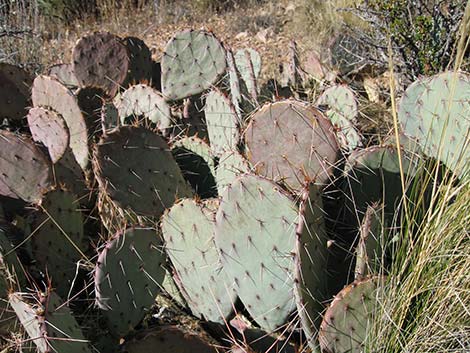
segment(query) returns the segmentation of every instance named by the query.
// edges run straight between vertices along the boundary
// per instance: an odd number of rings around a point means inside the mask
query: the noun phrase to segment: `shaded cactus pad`
[[[133,329],[144,317],[154,302],[163,282],[165,271],[163,267],[166,259],[162,249],[162,243],[155,229],[149,228],[130,228],[122,232],[116,234],[112,240],[107,243],[99,255],[95,271],[95,282],[96,300],[98,307],[104,311],[109,320],[111,330],[115,335],[123,336]]]
[[[139,215],[159,217],[165,209],[171,207],[177,198],[191,196],[192,192],[186,183],[164,139],[156,133],[142,127],[122,126],[103,137],[96,146],[94,157],[94,171],[100,187],[105,191],[116,205],[123,209],[127,209]]]

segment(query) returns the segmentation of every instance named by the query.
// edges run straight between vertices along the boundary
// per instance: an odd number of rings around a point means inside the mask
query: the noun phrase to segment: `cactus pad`
[[[162,243],[155,229],[147,228],[129,228],[123,232],[117,233],[113,239],[107,243],[99,255],[95,271],[95,284],[96,300],[100,309],[104,310],[109,320],[111,332],[121,337],[133,329],[143,318],[153,304],[156,296],[160,290],[165,274],[164,268],[165,258],[162,248]]]
[[[156,124],[159,130],[164,131],[171,127],[172,120],[170,108],[160,93],[151,87],[144,84],[139,84],[129,88],[121,94],[115,103],[118,110],[121,123],[124,124],[126,119],[130,117],[132,121],[142,116],[149,119],[152,122]]]
[[[27,116],[28,124],[33,138],[36,142],[40,142],[47,147],[51,160],[54,164],[63,156],[69,145],[69,132],[64,120],[60,115],[53,111],[40,107],[35,108],[31,108]]]
[[[0,168],[1,172],[0,179],[0,194],[14,198],[19,198],[28,202],[36,202],[41,199],[42,191],[50,186],[52,180],[51,165],[43,152],[36,147],[32,140],[20,136],[4,130],[0,130]]]
[[[400,173],[400,168],[397,151],[394,147],[386,147],[373,146],[362,150],[354,151],[349,157],[346,163],[345,172],[345,180],[346,206],[349,211],[354,213],[353,218],[358,218],[355,214],[357,211],[361,214],[365,212],[368,206],[375,202],[385,203],[385,214],[393,216],[402,197],[402,187]],[[401,151],[404,174],[408,178],[407,184],[416,173],[418,165],[418,159],[405,151]]]
[[[12,293],[9,297],[9,303],[16,313],[21,323],[40,353],[64,352],[77,353],[87,353],[91,352],[80,328],[70,310],[54,292],[45,295],[41,294],[39,298],[31,298],[31,303],[25,300],[26,296],[19,293]]]
[[[66,123],[70,134],[70,147],[79,165],[84,169],[88,166],[89,156],[87,126],[83,115],[77,102],[76,98],[70,90],[56,80],[46,76],[38,76],[34,81],[32,91],[32,99],[34,107],[41,107],[50,108],[62,116]]]
[[[100,140],[96,147],[94,155],[94,171],[100,187],[106,192],[114,203],[122,209],[128,209],[138,215],[160,217],[165,209],[171,207],[178,197],[191,197],[192,193],[172,155],[167,144],[163,138],[155,133],[142,127],[123,126],[110,132]]]
[[[327,106],[326,115],[337,129],[338,139],[344,149],[351,151],[357,147],[362,145],[361,140],[362,138],[355,126],[358,112],[357,103],[354,92],[347,85],[337,85],[327,88],[318,99],[316,103],[319,106]]]
[[[103,89],[110,97],[114,97],[120,87],[126,79],[129,67],[129,57],[127,49],[119,37],[107,32],[98,32],[81,38],[76,44],[73,50],[73,70],[81,87],[97,87]]]
[[[236,52],[234,56],[236,67],[246,85],[247,90],[251,95],[253,99],[257,100],[257,93],[258,89],[257,84],[257,79],[261,72],[261,57],[259,53],[255,50],[251,48],[241,49]]]
[[[71,89],[78,88],[79,84],[75,75],[72,64],[57,64],[52,66],[48,70],[48,76],[52,77],[56,79],[67,87]]]
[[[76,272],[77,262],[82,259],[85,248],[83,220],[80,210],[80,206],[75,196],[69,192],[61,189],[54,189],[45,194],[40,204],[40,211],[36,214],[33,227],[36,231],[33,237],[31,238],[33,255],[39,266],[48,276],[51,280],[53,286],[57,288],[57,293],[63,297],[67,296]]]
[[[26,71],[16,66],[5,63],[0,63],[0,96],[2,99],[2,104],[0,104],[0,118],[19,119],[23,118],[26,115],[28,106],[30,106],[30,91],[32,83],[32,78]]]
[[[106,133],[106,131],[111,130],[120,125],[120,122],[119,113],[117,109],[113,103],[109,102],[104,104],[103,105],[101,111],[101,121],[102,129],[103,133]]]
[[[239,153],[236,151],[228,151],[220,156],[216,171],[215,176],[217,187],[220,193],[228,186],[239,176],[250,171],[250,167],[247,160]]]
[[[211,33],[198,30],[190,30],[177,33],[167,44],[161,63],[162,71],[162,93],[170,100],[176,101],[188,97],[199,94],[208,89],[217,82],[226,69],[226,64],[225,51],[223,47],[216,37]]]
[[[422,84],[418,84],[414,92],[421,92],[418,101],[418,119],[410,123],[411,117],[403,113],[399,117],[404,127],[405,133],[415,138],[422,148],[425,154],[439,160],[461,178],[468,170],[468,163],[470,159],[470,153],[468,147],[468,136],[470,128],[470,123],[467,117],[470,111],[469,105],[470,99],[470,75],[462,72],[445,72],[434,76]]]
[[[233,284],[241,300],[254,320],[265,330],[272,331],[284,323],[295,308],[295,303],[293,290],[294,280],[292,274],[294,270],[294,260],[293,253],[295,249],[297,224],[299,220],[299,211],[294,201],[274,183],[261,177],[247,174],[235,180],[223,193],[221,203],[216,216],[215,241],[218,248],[223,267],[229,278],[228,286]]]
[[[236,150],[240,140],[239,123],[238,115],[229,98],[222,93],[216,90],[212,90],[206,97],[205,114],[207,127],[211,148],[215,155],[219,155],[226,151],[232,150]]]
[[[217,193],[217,189],[214,177],[215,173],[215,163],[209,146],[205,141],[194,136],[190,136],[175,140],[172,145],[172,153],[181,170],[183,175],[192,187],[195,192],[202,198],[216,196]]]
[[[245,133],[245,139],[248,149],[248,159],[259,174],[284,183],[294,190],[300,190],[307,182],[326,183],[334,169],[334,165],[337,159],[338,147],[331,123],[317,109],[292,100],[288,100],[265,105],[253,115],[252,119]]]
[[[299,216],[300,218],[299,225],[297,229],[298,239],[296,243],[295,255],[295,270],[294,274],[295,280],[295,288],[294,292],[296,301],[297,310],[300,320],[301,326],[306,336],[308,345],[312,348],[312,352],[315,352],[317,343],[316,343],[320,314],[323,308],[322,303],[325,298],[329,269],[327,265],[328,252],[327,245],[327,237],[325,224],[323,216],[324,212],[321,194],[318,187],[312,184],[310,184],[308,192],[306,190],[302,196]]]
[[[206,320],[223,323],[225,318],[232,312],[236,298],[236,294],[230,287],[225,272],[221,271],[221,266],[217,250],[214,241],[214,227],[215,215],[218,205],[218,199],[209,199],[199,203],[191,199],[184,199],[172,207],[162,218],[162,230],[166,245],[167,252],[178,274],[181,291],[194,315],[199,317],[203,316]]]
[[[336,295],[325,314],[319,332],[319,341],[323,352],[330,353],[357,353],[364,352],[364,343],[367,337],[369,328],[374,320],[374,314],[378,300],[380,283],[383,279],[380,277],[371,277],[366,279],[354,282],[347,286]]]
[[[126,81],[123,86],[126,87],[132,84],[145,82],[149,82],[152,77],[152,62],[150,49],[148,47],[141,39],[134,37],[127,37],[122,40],[127,49],[129,56],[129,68]]]

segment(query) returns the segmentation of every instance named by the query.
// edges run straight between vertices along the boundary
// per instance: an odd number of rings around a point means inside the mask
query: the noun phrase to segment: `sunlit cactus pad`
[[[307,183],[311,182],[322,183],[327,183],[334,169],[338,152],[338,146],[332,124],[316,109],[303,103],[292,100],[288,100],[267,104],[255,113],[245,133],[245,141],[248,148],[248,159],[259,174],[284,183],[294,190],[299,190]]]
[[[177,33],[168,43],[161,62],[162,70],[162,93],[170,100],[178,100],[201,93],[208,89],[218,81],[226,69],[226,64],[225,51],[223,47],[216,37],[211,33],[199,30],[189,30]]]

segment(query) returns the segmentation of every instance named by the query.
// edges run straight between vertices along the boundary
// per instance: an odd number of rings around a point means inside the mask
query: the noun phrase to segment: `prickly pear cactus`
[[[265,330],[272,331],[284,323],[295,308],[293,272],[295,268],[296,244],[297,238],[296,231],[300,221],[299,210],[293,199],[276,184],[262,177],[246,174],[236,179],[223,193],[221,204],[216,215],[215,238],[224,270],[229,278],[229,283],[234,283],[239,297],[255,321]]]
[[[257,51],[251,48],[247,48],[245,49],[241,49],[236,52],[234,56],[235,62],[237,69],[246,85],[247,90],[250,94],[254,101],[257,101],[257,94],[258,90],[257,83],[257,79],[261,72],[261,57]]]
[[[36,344],[39,353],[45,353],[59,352],[82,353],[90,353],[91,351],[84,337],[80,327],[72,314],[70,310],[54,292],[44,294],[40,293],[38,298],[34,296],[30,297],[19,293],[12,293],[9,297],[9,302],[32,341]]]
[[[57,64],[49,67],[47,71],[47,75],[56,79],[67,87],[71,89],[75,89],[79,86],[79,82],[78,82],[74,72],[72,64],[67,64]]]
[[[296,304],[301,326],[306,337],[308,346],[315,352],[318,348],[317,334],[320,322],[319,320],[323,307],[321,303],[326,299],[326,293],[329,268],[327,263],[328,255],[326,227],[323,216],[324,212],[322,198],[319,188],[314,185],[310,185],[309,190],[304,191],[301,202],[297,232],[299,238],[296,243],[295,255],[295,267],[294,278],[295,288],[294,292],[295,296]]]
[[[105,191],[113,202],[123,210],[128,210],[142,216],[160,217],[165,209],[171,207],[178,197],[191,197],[192,193],[172,155],[166,142],[161,136],[143,127],[123,126],[112,131],[101,139],[95,148],[93,164],[95,175],[101,189]]]
[[[236,298],[236,294],[231,286],[225,273],[221,269],[221,265],[214,240],[214,230],[215,216],[219,203],[217,199],[210,199],[199,202],[189,199],[184,199],[173,206],[162,218],[162,230],[166,245],[167,252],[178,274],[180,289],[193,314],[199,317],[203,316],[207,320],[222,323],[232,311]]]
[[[73,50],[73,70],[79,83],[80,87],[97,87],[103,89],[110,97],[114,97],[127,76],[129,67],[129,57],[127,49],[119,37],[107,32],[96,32],[90,35],[82,37],[76,44]]]
[[[184,177],[192,187],[196,194],[203,198],[213,197],[217,195],[217,186],[214,178],[215,172],[215,162],[209,146],[204,140],[194,136],[190,136],[173,141],[171,148],[172,153],[181,170]]]
[[[367,338],[369,329],[373,323],[374,317],[381,291],[380,286],[384,279],[381,277],[370,277],[365,279],[353,282],[337,294],[324,315],[319,334],[319,340],[322,352],[329,353],[359,353],[365,351],[364,343]]]
[[[28,202],[36,202],[41,199],[42,191],[50,186],[52,182],[52,171],[50,163],[42,151],[31,140],[4,130],[0,130],[0,170],[2,171],[0,177],[0,195],[21,199]]]
[[[69,131],[63,118],[55,112],[41,107],[31,108],[27,114],[28,125],[34,140],[43,144],[48,150],[52,162],[55,163],[61,158],[62,158],[69,145]]]
[[[248,162],[239,152],[235,151],[228,151],[220,156],[215,175],[216,182],[219,193],[222,193],[224,189],[228,186],[239,176],[250,171],[250,167]]]
[[[16,120],[23,118],[27,114],[27,110],[30,105],[30,91],[32,83],[32,77],[24,70],[19,67],[5,63],[0,63],[0,95],[2,98],[2,104],[0,104],[0,118],[6,118]]]
[[[377,274],[380,270],[385,268],[386,265],[383,258],[387,244],[387,234],[382,219],[382,208],[378,203],[368,206],[359,231],[359,240],[356,249],[355,267],[354,274],[356,280],[361,279],[369,275]]]
[[[157,351],[160,353],[217,353],[218,351],[203,337],[197,334],[183,331],[182,328],[175,326],[164,326],[156,329],[143,332],[133,340],[125,344],[124,349],[126,353],[139,353],[144,352]]]
[[[136,37],[127,37],[122,40],[127,49],[129,57],[129,68],[126,80],[123,86],[126,87],[132,84],[147,82],[151,81],[152,75],[152,61],[151,54],[150,50],[143,40]]]
[[[384,211],[387,217],[393,217],[403,194],[398,155],[396,148],[391,146],[372,146],[365,149],[355,151],[351,154],[346,162],[344,174],[345,175],[344,188],[346,195],[346,207],[348,211],[352,213],[352,219],[361,219],[368,206],[375,202],[384,203]],[[403,150],[401,153],[404,173],[407,179],[405,183],[407,187],[418,170],[419,158]]]
[[[168,43],[161,62],[162,76],[162,93],[166,96],[168,100],[176,101],[181,99],[199,94],[216,84],[226,69],[226,64],[225,51],[223,47],[216,37],[211,33],[200,30],[190,30],[177,33]]]
[[[106,134],[107,131],[119,126],[120,125],[120,121],[119,112],[118,110],[113,103],[109,102],[104,104],[103,105],[101,111],[101,123],[103,134]]]
[[[35,216],[33,227],[37,232],[31,237],[31,243],[33,254],[39,268],[47,274],[60,297],[67,297],[71,289],[71,285],[77,270],[77,262],[81,259],[86,260],[84,253],[86,249],[84,235],[83,219],[77,199],[72,193],[62,189],[53,189],[45,194],[39,205],[39,210]]]
[[[238,118],[241,118],[242,114],[242,110],[241,108],[243,101],[241,86],[239,74],[235,63],[235,59],[233,53],[230,48],[226,48],[226,52],[228,76],[229,83],[230,89],[230,94],[232,101],[232,103],[236,111]]]
[[[357,147],[362,145],[361,140],[362,138],[355,126],[358,112],[357,103],[354,92],[346,85],[337,85],[327,88],[317,100],[316,105],[327,107],[326,115],[337,129],[338,139],[342,147],[350,151],[354,150]]]
[[[128,117],[131,120],[137,120],[142,117],[147,119],[156,124],[158,129],[163,132],[164,132],[171,127],[173,120],[171,114],[169,105],[166,102],[160,92],[145,84],[139,84],[129,88],[120,95],[115,101],[116,106],[118,110],[121,124],[125,124]]]
[[[236,150],[240,140],[240,121],[236,112],[229,98],[227,97],[221,92],[217,90],[212,90],[206,97],[205,114],[211,149],[215,155],[219,155],[226,151]]]
[[[327,183],[334,169],[338,153],[338,146],[332,125],[318,110],[305,104],[292,100],[286,100],[265,105],[254,114],[245,134],[245,140],[248,150],[248,159],[259,174],[284,183],[292,190],[300,190],[306,184],[312,181],[319,184]]]
[[[99,308],[103,310],[109,321],[109,329],[116,335],[122,337],[134,328],[144,317],[154,303],[156,296],[160,290],[165,274],[163,266],[165,262],[165,257],[162,247],[162,242],[156,230],[151,228],[139,228],[129,228],[122,232],[116,234],[112,240],[108,242],[100,253],[98,258],[94,276],[95,283],[96,301]]]
[[[404,128],[405,133],[415,138],[422,148],[425,154],[441,161],[458,176],[462,177],[467,174],[470,155],[468,151],[468,136],[470,125],[468,119],[462,118],[469,115],[470,89],[470,75],[462,72],[445,72],[432,77],[408,89],[401,103],[402,107],[399,111],[399,118]],[[418,113],[412,116],[407,108],[411,105],[416,94],[420,94],[417,100]],[[411,112],[417,112],[415,107]]]
[[[78,163],[83,169],[87,168],[89,160],[89,155],[87,126],[84,117],[73,93],[58,81],[50,77],[44,76],[38,76],[34,81],[32,89],[32,99],[34,107],[43,107],[50,108],[62,116],[66,123],[70,134],[70,140],[69,145]]]

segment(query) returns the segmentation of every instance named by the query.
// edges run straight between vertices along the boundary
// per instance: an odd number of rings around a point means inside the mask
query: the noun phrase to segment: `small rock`
[[[248,32],[245,31],[243,32],[238,33],[235,37],[235,39],[240,40],[246,39],[248,36],[249,35]]]

